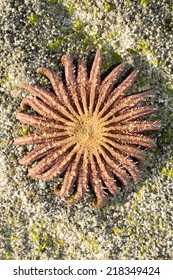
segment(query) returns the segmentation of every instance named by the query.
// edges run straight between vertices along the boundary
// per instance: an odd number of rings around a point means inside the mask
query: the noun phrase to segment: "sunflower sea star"
[[[78,65],[77,74],[75,74],[73,65],[68,54],[62,56],[62,62],[65,68],[65,83],[55,73],[48,69],[42,67],[37,69],[37,73],[45,75],[51,82],[54,92],[47,91],[32,85],[22,85],[18,88],[31,92],[33,96],[29,96],[23,99],[21,103],[21,110],[17,115],[17,119],[38,129],[39,130],[29,135],[16,138],[14,142],[17,145],[36,144],[33,150],[19,160],[20,164],[35,164],[29,168],[29,175],[35,178],[51,180],[63,175],[63,180],[61,188],[54,187],[55,193],[62,197],[67,197],[66,202],[69,205],[78,202],[84,195],[88,186],[91,186],[97,199],[93,201],[93,206],[98,207],[104,205],[107,193],[115,195],[120,187],[126,186],[132,181],[137,181],[139,178],[139,169],[145,161],[145,154],[144,149],[153,147],[155,144],[152,139],[141,133],[150,130],[156,130],[160,128],[160,122],[147,121],[142,118],[156,111],[156,108],[150,105],[137,105],[143,102],[148,98],[153,96],[153,89],[131,95],[125,95],[136,79],[138,70],[133,70],[130,75],[117,85],[118,79],[122,76],[127,65],[123,62],[118,66],[101,82],[101,65],[102,55],[100,50],[97,50],[90,74],[89,78],[84,60],[79,60]],[[38,114],[23,113],[29,108],[34,109]]]

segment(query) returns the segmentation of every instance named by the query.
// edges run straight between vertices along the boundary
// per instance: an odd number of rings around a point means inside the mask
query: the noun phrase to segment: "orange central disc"
[[[76,143],[78,143],[78,145],[83,146],[89,153],[93,153],[97,148],[100,144],[102,140],[103,130],[103,128],[98,119],[97,116],[94,116],[90,114],[84,114],[80,116],[80,118],[76,122],[73,127],[71,127],[69,131],[69,135],[72,136]]]

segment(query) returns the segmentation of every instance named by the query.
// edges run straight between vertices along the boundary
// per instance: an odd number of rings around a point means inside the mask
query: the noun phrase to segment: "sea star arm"
[[[75,158],[73,162],[74,163],[71,163],[67,169],[66,174],[65,174],[61,188],[58,192],[58,195],[62,197],[68,195],[72,189],[77,177],[79,168],[79,163],[81,159],[82,151],[82,150],[77,153]]]
[[[16,138],[14,142],[15,145],[24,145],[29,144],[27,145],[34,144],[39,144],[49,142],[51,140],[60,140],[65,137],[67,138],[69,136],[66,131],[59,132],[55,131],[57,132],[46,133],[48,132],[38,133],[38,132]],[[70,137],[67,139],[70,140]]]
[[[52,71],[46,68],[42,67],[37,69],[37,73],[45,75],[50,81],[52,84],[54,90],[59,99],[61,104],[67,108],[75,117],[77,117],[79,116],[72,105],[72,101],[69,95],[66,90],[64,85],[61,79]]]
[[[81,168],[79,170],[76,185],[77,188],[76,191],[70,198],[66,200],[66,204],[69,205],[76,203],[83,197],[86,191],[88,184],[89,177],[88,166],[88,161],[87,154],[88,153],[84,152],[83,159],[82,158]]]
[[[69,164],[72,160],[72,159],[75,155],[77,151],[77,147],[76,146],[69,152],[65,153],[63,149],[63,152],[64,156],[59,157],[59,155],[54,165],[47,171],[41,174],[37,174],[33,176],[36,178],[50,180],[60,176],[63,172],[67,168]]]
[[[93,155],[91,155],[89,160],[91,172],[90,175],[90,179],[91,185],[95,193],[96,197],[96,201],[94,201],[93,200],[92,205],[97,208],[103,206],[105,203],[106,198],[104,190],[104,186],[103,185],[102,180],[97,169],[95,161],[93,157]]]
[[[49,144],[45,143],[47,144],[42,144],[35,148],[25,156],[19,159],[19,163],[22,164],[31,164],[36,161],[41,159],[46,156],[49,152],[50,151],[54,151],[54,150],[59,148],[58,146],[57,148],[54,142]]]
[[[112,108],[110,110],[106,115],[107,116],[102,117],[102,120],[105,120],[116,114],[116,113],[121,111],[121,114],[127,112],[129,112],[129,109],[133,108],[135,106],[140,103],[144,101],[148,98],[153,96],[154,90],[155,89],[151,89],[137,94],[134,94],[130,96],[128,96],[122,99],[121,101],[119,100],[114,103]]]
[[[111,91],[118,80],[122,74],[126,66],[126,64],[124,63],[122,63],[114,69],[112,71],[108,76],[104,79],[99,88],[99,93],[97,102],[96,107],[94,111],[94,113],[98,113],[100,109],[101,104],[104,102],[106,97],[108,97]]]
[[[49,79],[51,83],[55,93],[59,101],[59,102],[63,103],[63,101],[64,101],[60,90],[59,89],[59,78],[56,73],[55,73],[49,69],[45,67],[39,67],[36,72],[39,74],[41,74],[45,76]]]
[[[111,170],[116,176],[123,184],[123,185],[127,186],[129,184],[130,180],[129,176],[125,169],[113,160],[112,160],[111,156],[107,154],[103,147],[99,147],[99,151],[102,156],[105,160],[107,163],[109,167],[110,165]]]
[[[110,110],[110,114],[113,110],[114,112],[114,114],[120,111],[122,112],[123,109],[123,111],[127,110],[127,111],[131,108],[137,105],[138,104],[143,102],[147,100],[148,98],[153,97],[155,89],[150,89],[149,90],[139,93],[135,94],[125,97],[120,101],[114,103],[113,109]]]
[[[67,157],[66,156],[68,153],[68,149],[71,148],[71,144],[67,144],[67,145],[60,147],[59,147],[55,150],[52,152],[48,154],[42,159],[34,166],[29,169],[29,175],[35,178],[40,178],[38,177],[42,175],[43,172],[44,176],[46,172],[45,171],[49,172],[51,169],[53,164],[57,163],[61,164],[59,163],[61,162],[63,157]],[[44,179],[48,179],[46,177],[46,175]]]
[[[128,133],[135,133],[147,131],[152,130],[156,130],[160,129],[160,124],[159,122],[147,121],[129,121],[124,124],[112,126],[111,130],[120,131],[124,130],[125,131]],[[110,131],[110,128],[109,129]]]
[[[86,65],[84,61],[80,60],[78,66],[78,72],[77,79],[78,89],[80,93],[82,105],[85,114],[86,113],[88,112],[88,81],[88,77],[87,72]]]
[[[28,91],[39,98],[46,104],[50,107],[52,107],[49,109],[56,109],[59,113],[64,115],[65,117],[70,119],[72,121],[76,120],[73,118],[75,118],[73,114],[67,110],[64,106],[60,104],[56,96],[55,96],[50,92],[43,90],[36,86],[30,85],[20,85],[20,89],[24,89]]]
[[[60,189],[55,186],[54,189],[55,194],[61,197],[63,197],[69,194],[69,193],[72,189],[75,183],[77,175],[78,175],[78,168],[77,170],[78,165],[75,163],[78,163],[74,161],[73,164],[71,162],[67,168],[66,172],[64,176],[62,184]],[[76,171],[72,173],[72,168]]]
[[[72,99],[73,100],[79,114],[82,114],[82,109],[80,104],[78,95],[77,90],[77,80],[74,73],[74,65],[72,63],[69,55],[64,55],[62,58],[62,63],[64,64],[65,70],[65,74],[67,87],[70,93],[70,95]]]
[[[95,100],[98,89],[100,85],[101,66],[102,59],[102,55],[100,50],[97,50],[93,64],[91,69],[89,81],[90,94],[89,99],[89,112],[92,113],[93,111]]]
[[[50,130],[65,130],[66,128],[66,126],[61,124],[63,123],[61,122],[48,120],[45,118],[40,116],[36,116],[23,113],[17,113],[16,118],[22,123],[24,123],[40,129],[43,130],[45,129]]]
[[[29,107],[33,108],[35,111],[46,118],[51,119],[58,121],[60,121],[66,124],[70,124],[73,122],[70,120],[68,120],[53,110],[46,104],[40,100],[36,97],[29,96],[25,98],[24,98],[22,102],[21,103],[21,108],[22,110],[26,110]]]
[[[126,169],[132,177],[134,181],[137,181],[139,178],[139,171],[137,167],[134,163],[130,158],[126,157],[121,153],[117,151],[111,146],[106,143],[104,143],[103,146],[108,153],[112,159],[114,159],[122,165],[124,169]]]
[[[111,194],[114,195],[116,194],[118,190],[116,182],[114,178],[114,177],[113,173],[109,170],[108,169],[105,163],[101,157],[98,152],[95,155],[99,169],[99,172],[101,177],[108,189]]]
[[[132,108],[127,112],[125,112],[121,114],[118,116],[113,116],[111,119],[104,122],[104,126],[108,126],[108,125],[112,124],[113,127],[116,123],[122,123],[136,119],[140,117],[142,117],[148,115],[157,111],[157,108],[153,106],[147,105],[149,106],[140,106],[133,108]]]
[[[127,144],[137,144],[137,145],[145,147],[150,148],[154,147],[156,145],[154,141],[150,138],[141,134],[126,134],[128,133],[122,134],[118,134],[117,132],[113,133],[108,132],[106,133],[105,131],[104,135],[107,137],[111,137],[109,138],[114,139],[119,142]]]
[[[131,74],[116,88],[112,91],[108,98],[106,103],[102,109],[100,111],[98,115],[100,116],[108,110],[117,99],[122,98],[128,91],[134,82],[136,80],[138,71],[137,70],[133,70]]]
[[[135,157],[139,162],[140,160],[140,163],[144,163],[146,159],[146,157],[144,151],[134,145],[126,144],[120,144],[106,137],[105,138],[105,142],[110,144],[111,145],[116,149],[123,152],[125,154],[129,156]]]

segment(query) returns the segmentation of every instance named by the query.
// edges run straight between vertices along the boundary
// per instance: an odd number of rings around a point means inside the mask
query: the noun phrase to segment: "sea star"
[[[75,74],[74,67],[68,54],[62,56],[62,62],[65,68],[65,83],[52,71],[43,67],[37,69],[37,73],[45,75],[51,82],[54,92],[47,91],[32,85],[21,85],[20,88],[28,91],[34,95],[24,98],[21,104],[21,109],[17,116],[20,121],[35,127],[39,130],[26,136],[19,137],[14,140],[15,145],[38,144],[32,151],[18,161],[21,163],[29,165],[35,163],[29,170],[29,175],[35,178],[51,180],[60,176],[64,176],[61,188],[54,187],[55,193],[62,197],[68,197],[65,202],[70,205],[78,202],[84,195],[88,187],[91,186],[97,199],[93,201],[93,206],[98,207],[104,205],[107,192],[113,195],[117,194],[119,187],[127,186],[132,180],[136,182],[139,178],[139,168],[145,161],[145,156],[144,149],[153,147],[155,145],[154,141],[147,136],[142,134],[142,132],[160,129],[160,122],[147,121],[142,118],[156,111],[155,107],[148,105],[137,105],[143,102],[148,98],[153,96],[154,90],[150,89],[146,91],[126,96],[126,94],[136,79],[138,70],[133,70],[130,75],[117,85],[118,80],[122,76],[127,65],[124,62],[119,65],[101,82],[101,67],[102,55],[100,50],[97,50],[93,64],[88,78],[87,70],[85,62],[81,59],[78,63],[77,73]],[[27,114],[23,112],[30,107],[35,110],[37,114]]]

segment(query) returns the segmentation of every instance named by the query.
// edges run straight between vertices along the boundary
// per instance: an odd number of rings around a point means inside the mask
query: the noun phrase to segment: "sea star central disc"
[[[98,146],[101,142],[103,133],[103,130],[101,125],[97,117],[89,114],[82,114],[79,119],[69,131],[69,135],[72,136],[72,137],[76,143],[85,149],[89,152],[94,152],[94,150],[97,150]]]

